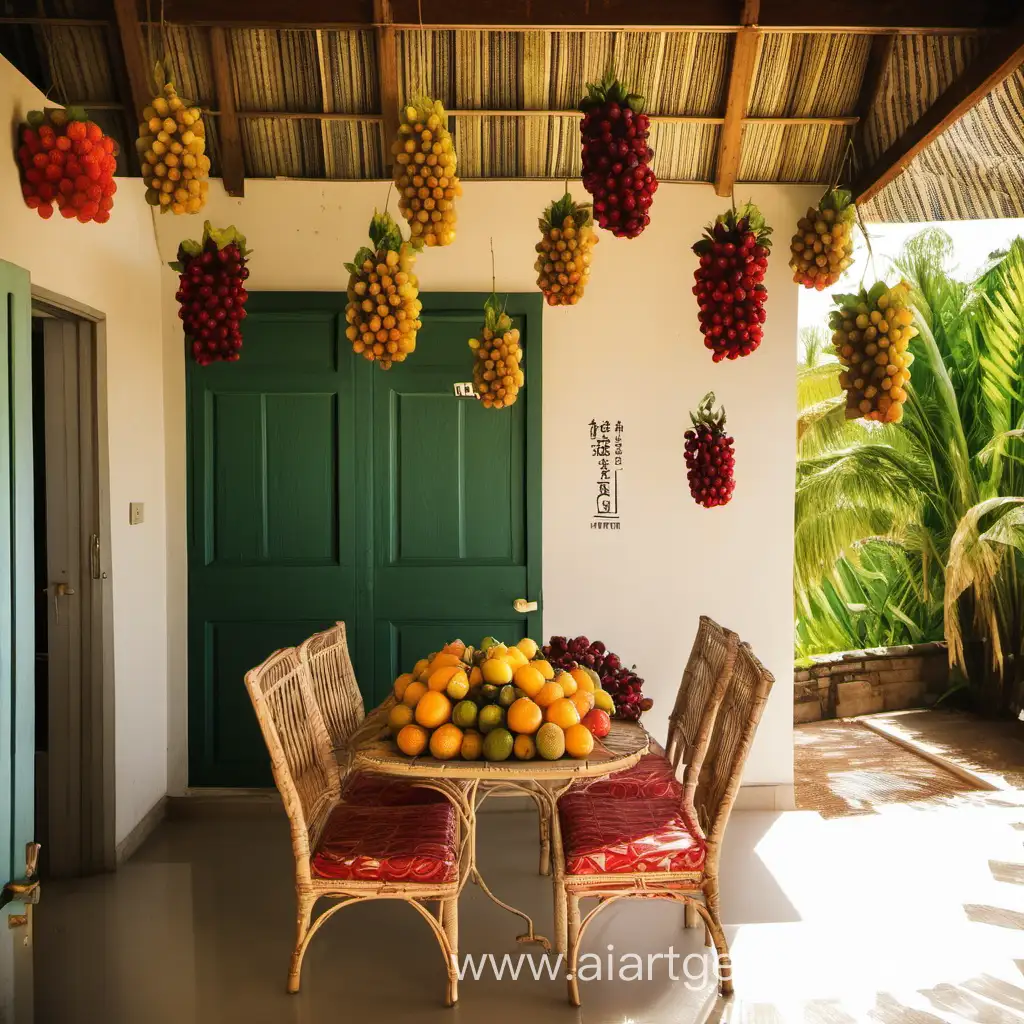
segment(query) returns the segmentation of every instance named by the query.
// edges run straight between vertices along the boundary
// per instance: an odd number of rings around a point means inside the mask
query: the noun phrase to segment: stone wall
[[[926,706],[936,700],[948,687],[948,664],[946,643],[932,643],[838,653],[815,657],[809,667],[796,669],[794,679],[794,724]]]

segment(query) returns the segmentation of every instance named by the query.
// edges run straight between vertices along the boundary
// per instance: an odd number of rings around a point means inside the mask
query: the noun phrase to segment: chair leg
[[[566,954],[567,948],[566,893],[564,879],[564,861],[561,840],[560,824],[557,807],[553,807],[551,815],[551,841],[553,860],[553,868],[552,872],[554,903],[554,943],[556,952]]]
[[[576,967],[580,932],[580,919],[579,896],[571,892],[566,892],[565,897],[567,916],[567,953],[566,957],[568,996],[570,1004],[577,1007],[581,1005]]]
[[[733,980],[731,960],[729,949],[720,917],[718,879],[708,881],[705,890],[705,899],[707,914],[705,918],[706,930],[714,944],[718,955],[719,987],[722,996],[730,996],[733,992]]]
[[[551,851],[550,820],[549,809],[545,800],[539,799],[536,802],[538,814],[540,855],[539,856],[539,874],[543,876],[551,875]]]
[[[296,945],[292,955],[287,985],[288,994],[294,994],[299,991],[302,962],[305,954],[307,934],[309,930],[312,911],[317,899],[299,895],[297,911],[297,930]]]
[[[442,901],[440,918],[442,926],[450,948],[448,967],[448,980],[446,1005],[451,1006],[455,1005],[458,999],[458,976],[457,972],[458,954],[458,898]]]

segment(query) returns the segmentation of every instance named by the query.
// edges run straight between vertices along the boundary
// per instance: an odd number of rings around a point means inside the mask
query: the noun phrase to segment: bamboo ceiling
[[[655,171],[661,181],[714,182],[729,98],[734,33],[722,30],[476,29],[394,28],[398,102],[424,94],[440,98],[451,112],[461,174],[467,179],[576,177],[580,170],[577,106],[587,82],[598,79],[611,64],[632,89],[645,95],[651,115]],[[985,45],[985,35],[972,31],[900,32],[878,48],[871,32],[769,31],[759,36],[740,139],[735,181],[830,183],[875,163],[971,65]],[[230,96],[245,176],[371,180],[385,176],[386,125],[375,28],[225,27]],[[905,172],[864,206],[869,220],[910,220],[1024,215],[1024,73],[1020,68],[916,157]],[[0,50],[58,102],[82,104],[121,141],[126,160],[119,173],[139,173],[130,164],[135,123],[112,0],[48,0],[43,18],[39,4],[6,0],[0,21]],[[215,174],[220,170],[223,99],[218,100],[210,27],[154,22],[142,28],[145,61],[162,54],[181,92],[211,111],[209,135]],[[21,7],[34,9],[34,20],[17,22]]]

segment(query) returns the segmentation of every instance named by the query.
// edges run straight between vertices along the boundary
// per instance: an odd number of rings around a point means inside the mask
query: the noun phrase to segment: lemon
[[[485,682],[495,685],[503,685],[511,682],[513,678],[513,669],[507,662],[489,657],[482,665],[482,675]]]
[[[595,706],[612,716],[615,711],[615,706],[614,701],[611,695],[603,689],[594,690]]]
[[[593,680],[584,667],[578,667],[571,670],[570,674],[577,683],[579,689],[591,692],[596,688]]]
[[[512,647],[507,650],[505,658],[512,666],[514,670],[519,667],[526,665],[529,659],[525,655],[518,647]]]
[[[561,686],[566,697],[570,697],[578,690],[578,684],[574,678],[567,672],[563,670],[558,670],[553,680]]]
[[[527,696],[534,697],[540,692],[545,683],[544,678],[536,668],[530,665],[524,665],[516,670],[514,677],[515,683]]]
[[[525,656],[528,660],[532,660],[537,656],[538,650],[538,646],[536,642],[530,638],[526,637],[517,642],[516,646]]]
[[[469,690],[469,683],[467,675],[464,671],[458,671],[449,681],[446,688],[446,692],[449,697],[454,700],[461,700],[466,697]]]
[[[414,712],[412,708],[402,703],[398,703],[392,707],[388,717],[388,725],[392,732],[396,734],[402,729],[413,722],[414,718]]]
[[[537,669],[545,680],[553,680],[555,673],[553,668],[549,662],[543,659],[538,659],[531,662],[532,666]]]
[[[568,756],[579,759],[587,757],[592,752],[594,745],[594,736],[587,727],[581,724],[576,724],[565,730],[565,749]]]
[[[580,718],[584,717],[587,713],[595,707],[595,692],[580,689],[568,699],[575,705],[579,713]]]

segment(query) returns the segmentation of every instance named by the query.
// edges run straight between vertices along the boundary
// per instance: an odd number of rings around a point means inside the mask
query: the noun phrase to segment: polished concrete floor
[[[602,912],[588,932],[585,949],[605,956],[612,953],[678,953],[673,981],[663,958],[648,981],[591,981],[582,985],[582,1009],[567,1005],[563,980],[464,980],[457,1008],[443,1008],[443,971],[438,948],[423,922],[402,903],[382,902],[345,909],[317,935],[306,958],[301,994],[289,997],[284,990],[293,926],[290,846],[286,821],[275,816],[166,822],[117,875],[48,885],[36,917],[36,1020],[42,1024],[230,1024],[408,1021],[456,1024],[579,1021],[588,1024],[701,1024],[791,1024],[982,1022],[1000,1024],[1024,1021],[1024,793],[972,793],[930,803],[882,807],[878,813],[826,820],[812,812],[734,814],[726,839],[723,878],[724,913],[733,947],[737,995],[721,1001],[686,954],[703,952],[702,933],[682,928],[682,908],[658,902],[623,902]],[[494,812],[481,821],[481,861],[485,876],[496,892],[536,916],[539,930],[551,934],[550,883],[536,874],[536,823],[525,812]],[[461,898],[461,952],[520,953],[535,949],[515,943],[519,923],[472,888]]]

